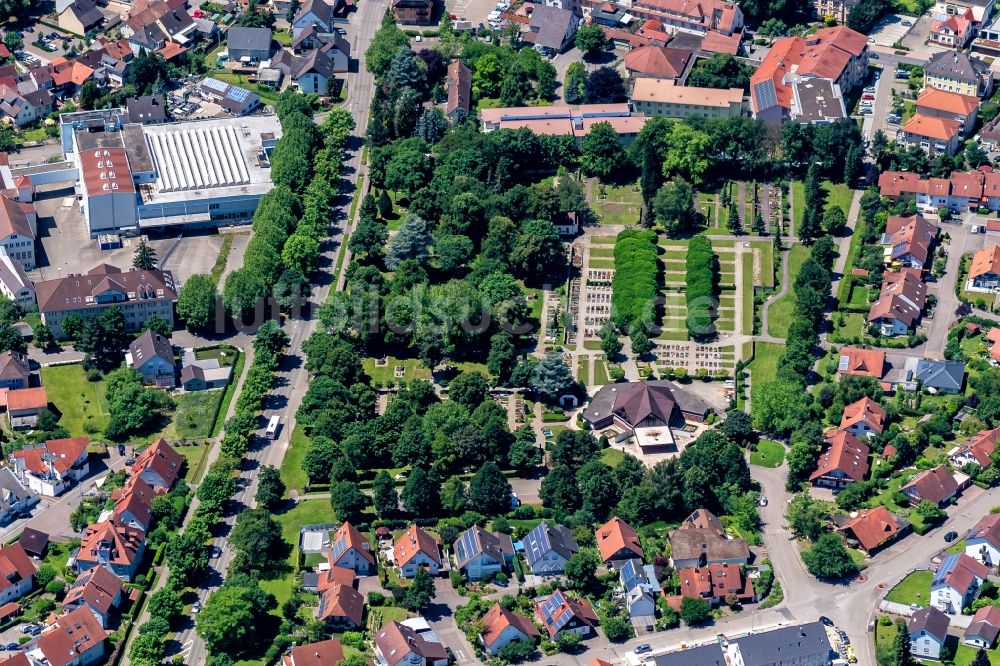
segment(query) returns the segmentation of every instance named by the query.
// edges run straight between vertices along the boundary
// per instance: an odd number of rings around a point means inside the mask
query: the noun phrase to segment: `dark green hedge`
[[[686,324],[689,336],[695,339],[709,337],[715,334],[714,317],[716,310],[716,297],[718,290],[719,276],[718,259],[713,250],[710,240],[703,236],[694,236],[689,243],[686,259],[686,297],[687,309]]]
[[[618,235],[614,249],[615,271],[612,283],[612,317],[614,324],[624,331],[637,320],[645,319],[651,323],[654,317],[658,286],[658,275],[656,233],[646,230],[625,230]]]

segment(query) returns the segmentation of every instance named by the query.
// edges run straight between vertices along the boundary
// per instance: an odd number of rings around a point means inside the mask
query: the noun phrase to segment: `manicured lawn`
[[[591,243],[595,245],[613,245],[616,241],[616,236],[592,236],[591,239]]]
[[[46,390],[49,403],[60,415],[59,422],[69,433],[73,437],[86,436],[92,433],[103,432],[109,420],[108,405],[106,401],[106,385],[104,381],[88,382],[81,364],[44,367],[40,370],[42,383]]]
[[[246,355],[238,352],[234,367],[232,380],[226,388],[217,415],[212,431],[212,436],[216,436],[220,433],[222,429],[231,404],[234,398],[238,382],[243,373],[246,360]]]
[[[193,445],[175,446],[175,448],[186,460],[186,467],[185,480],[189,482],[197,482],[204,470],[202,468],[202,461],[209,447],[204,443]]]
[[[804,213],[805,200],[804,185],[803,181],[793,181],[791,186],[793,222],[794,230],[798,229],[801,223]]]
[[[750,464],[771,468],[777,467],[781,465],[785,454],[785,448],[782,444],[770,440],[762,439],[756,444],[756,450],[751,453],[750,460]]]
[[[284,457],[279,471],[281,478],[287,489],[303,490],[308,482],[308,477],[302,467],[302,462],[309,448],[309,440],[301,426],[297,424],[292,433],[288,448]]]
[[[292,547],[287,562],[290,570],[285,576],[272,580],[262,581],[261,586],[264,590],[275,595],[279,606],[291,597],[292,587],[300,527],[307,524],[335,523],[334,514],[328,499],[317,499],[299,502],[293,507],[285,512],[275,516],[282,529],[282,536]]]
[[[589,379],[590,365],[589,357],[583,356],[578,358],[578,372],[577,379],[585,385],[589,385],[590,381]]]
[[[909,605],[915,603],[925,607],[928,603],[930,592],[930,586],[933,576],[932,571],[913,571],[888,592],[886,599],[891,602]]]
[[[593,380],[595,385],[602,385],[611,383],[608,372],[607,362],[602,358],[595,361],[594,378]]]
[[[197,360],[218,359],[221,366],[230,366],[234,364],[239,355],[239,351],[231,348],[216,347],[212,348],[195,350],[195,356]]]
[[[856,337],[860,337],[862,335],[866,322],[865,316],[859,313],[848,313],[844,315],[844,326],[835,329],[835,337],[839,339],[846,340]]]
[[[769,309],[768,334],[774,337],[785,338],[791,323],[791,319],[794,313],[796,299],[792,288],[798,273],[809,254],[809,249],[802,245],[796,244],[791,247],[789,254],[789,274],[790,280],[789,291],[780,299],[772,304]]]
[[[827,193],[827,200],[826,205],[827,209],[833,205],[839,206],[847,217],[854,195],[852,190],[844,184],[833,184],[825,181],[822,185]]]
[[[743,272],[744,284],[737,286],[741,289],[742,307],[742,313],[741,332],[748,335],[752,333],[753,323],[753,289],[752,285],[753,267],[753,256],[750,254],[743,254]]]
[[[170,439],[203,439],[211,436],[216,417],[225,391],[220,389],[201,391],[187,392],[175,396],[176,409],[172,426],[175,437]]]
[[[777,372],[777,365],[778,359],[785,349],[784,344],[756,342],[754,348],[754,359],[749,366],[751,374],[751,402],[757,388],[775,379]]]
[[[397,359],[393,357],[387,357],[385,365],[376,366],[376,359],[370,358],[364,359],[363,363],[365,371],[376,384],[386,385],[390,382],[397,384],[404,381],[411,381],[417,379],[431,379],[431,372],[417,359]],[[395,377],[395,366],[402,366],[403,372],[401,377]]]
[[[611,446],[611,447],[602,450],[601,455],[601,460],[607,465],[613,468],[615,468],[621,463],[625,456],[624,452]]]
[[[642,197],[641,193],[636,185],[627,185],[623,187],[618,187],[598,184],[596,180],[590,182],[590,194],[589,199],[600,224],[636,224],[639,220],[642,203]],[[603,187],[604,198],[599,197]]]

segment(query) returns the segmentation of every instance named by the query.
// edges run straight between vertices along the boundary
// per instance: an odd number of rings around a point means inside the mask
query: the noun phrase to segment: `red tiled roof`
[[[57,619],[48,630],[43,633],[38,640],[38,647],[46,657],[50,666],[67,666],[72,663],[80,663],[82,655],[87,654],[90,650],[100,648],[108,635],[88,608],[79,608]]]
[[[920,215],[906,217],[900,216],[891,216],[887,219],[886,234],[890,236],[890,242],[893,249],[893,256],[911,255],[920,262],[925,263],[929,257],[930,246],[937,234],[937,228]],[[954,185],[951,190],[955,191]]]
[[[507,610],[496,603],[481,620],[484,628],[482,635],[483,640],[486,645],[492,645],[505,629],[512,626],[526,636],[530,638],[539,637],[540,633],[530,619],[525,616]]]
[[[961,127],[959,121],[952,119],[935,117],[917,113],[902,127],[905,132],[917,136],[948,142],[957,136]]]
[[[640,559],[643,557],[643,552],[636,530],[616,516],[597,529],[596,534],[597,544],[602,560],[606,562],[622,549],[627,549]]]
[[[535,610],[536,618],[546,627],[551,639],[562,629],[554,624],[554,620],[561,617],[562,613],[567,610],[573,614],[577,620],[592,627],[597,624],[599,620],[588,600],[584,598],[572,598],[568,596],[562,590],[556,590],[552,595],[535,600]],[[557,610],[553,610],[546,621],[546,614],[543,610],[550,599],[557,595],[562,598]]]
[[[34,410],[39,410],[44,409],[48,406],[47,394],[44,387],[38,387],[34,388],[30,388],[10,390],[7,395],[7,406],[9,411]]]
[[[845,406],[839,428],[845,429],[862,422],[866,424],[879,435],[883,432],[887,416],[887,411],[879,406],[876,402],[867,397],[865,397],[858,401]]]
[[[996,429],[980,431],[961,446],[955,457],[967,453],[971,454],[976,460],[979,465],[984,468],[990,465],[992,461],[992,455],[1000,438],[1000,428],[994,428]]]
[[[870,551],[883,544],[897,534],[899,530],[899,524],[893,515],[883,506],[879,506],[872,509],[860,510],[857,515],[845,524],[843,529],[851,531],[864,550]]]
[[[980,250],[974,254],[970,267],[970,278],[973,278],[988,274],[995,274],[1000,275],[1000,245],[996,245]]]
[[[964,553],[960,553],[956,559],[951,569],[945,573],[944,583],[963,594],[971,588],[976,579],[986,580],[990,569],[984,564],[970,557]]]
[[[371,564],[375,565],[375,560],[374,555],[371,551],[367,539],[355,527],[348,522],[346,522],[335,531],[332,545],[337,545],[341,540],[345,540],[346,544],[344,548],[339,550],[343,553],[352,548],[356,550],[359,554]]]
[[[362,626],[364,611],[364,598],[359,592],[349,585],[336,583],[321,592],[320,607],[318,618],[324,620],[335,617],[345,617],[356,626]]]
[[[978,97],[963,95],[927,86],[916,99],[916,106],[919,113],[922,108],[967,116],[978,110],[979,102]]]
[[[164,481],[168,487],[172,486],[178,476],[183,463],[183,457],[178,453],[161,437],[139,454],[133,465],[133,474],[137,476],[148,469],[158,474]]]
[[[864,349],[852,347],[841,347],[840,352],[840,365],[838,369],[838,374],[844,374],[870,376],[879,379],[883,376],[885,363],[885,352],[873,349]]]
[[[107,614],[123,588],[123,582],[109,570],[105,567],[97,566],[81,574],[69,589],[62,603],[64,608],[84,603],[103,614]]]
[[[0,590],[4,590],[12,586],[14,582],[30,578],[36,571],[31,559],[19,543],[14,544],[0,548]]]
[[[405,566],[417,553],[422,552],[429,558],[440,565],[441,560],[437,541],[423,529],[416,525],[411,525],[395,543],[394,552],[395,564],[400,567]]]
[[[88,150],[79,150],[79,155],[82,175],[80,179],[89,196],[99,196],[104,194],[127,193],[134,193],[135,189],[125,149],[117,147]]]
[[[98,557],[98,553],[101,549],[101,544],[109,544],[108,552],[107,563],[114,564],[130,567],[134,561],[144,540],[143,531],[115,525],[109,521],[99,523],[88,526],[78,551],[77,560],[89,563],[102,564],[104,559]]]
[[[624,55],[624,66],[628,71],[643,75],[665,78],[676,78],[682,75],[685,68],[692,55],[691,51],[666,47],[650,46],[643,46],[629,51]]]
[[[938,504],[953,496],[958,490],[957,482],[944,464],[935,468],[923,472],[901,488],[904,493],[909,489],[915,492],[918,501],[927,500],[933,503]]]
[[[858,438],[843,430],[838,430],[826,438],[827,448],[819,457],[816,470],[810,475],[810,480],[814,481],[838,471],[852,481],[863,481],[869,469],[868,457],[870,453],[869,447],[861,442]]]
[[[883,273],[883,285],[878,300],[873,303],[870,309],[867,321],[874,322],[880,319],[898,320],[908,327],[912,327],[919,318],[926,303],[927,285],[922,281],[920,269],[904,267],[899,270]]]
[[[328,640],[292,647],[287,655],[282,656],[283,666],[336,666],[345,660],[343,648],[339,639],[334,638]]]

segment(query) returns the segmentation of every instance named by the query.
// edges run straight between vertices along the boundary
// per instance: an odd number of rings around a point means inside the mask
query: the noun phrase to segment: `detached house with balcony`
[[[506,534],[489,532],[478,525],[474,525],[459,536],[453,546],[456,569],[463,572],[469,580],[479,580],[488,579],[511,566],[515,554],[510,536]]]
[[[808,478],[814,486],[842,489],[851,483],[864,481],[869,469],[870,448],[855,436],[844,430],[836,430],[826,436],[826,447],[819,457],[816,470]]]
[[[141,530],[118,526],[109,521],[89,525],[73,560],[76,570],[82,573],[99,566],[107,567],[110,571],[123,580],[129,582],[134,578],[145,549],[145,535]]]
[[[991,568],[1000,565],[1000,514],[988,514],[979,520],[966,537],[965,554]]]
[[[375,659],[378,666],[447,666],[449,659],[444,646],[432,631],[419,632],[407,624],[395,621],[390,621],[379,629],[375,636]]]
[[[869,439],[882,433],[885,427],[888,415],[887,411],[867,396],[860,400],[845,407],[839,428],[857,437]]]
[[[110,625],[112,611],[121,604],[124,583],[107,568],[99,566],[91,569],[77,577],[67,592],[62,604],[64,611],[69,612],[84,606],[92,612],[103,628],[107,629]]]
[[[953,155],[958,149],[960,142],[962,123],[952,118],[933,117],[920,114],[916,114],[908,120],[897,134],[897,144],[907,147],[917,147],[931,155]]]
[[[918,610],[911,615],[907,623],[910,640],[910,651],[914,656],[924,659],[939,659],[948,636],[949,617],[936,608],[929,607]]]
[[[85,437],[50,440],[41,445],[14,451],[10,457],[10,465],[18,479],[30,490],[43,497],[57,497],[83,478],[89,473],[88,453],[89,438]]]
[[[433,537],[417,525],[411,525],[395,543],[393,552],[394,562],[399,569],[401,577],[412,578],[420,567],[424,569],[433,576],[437,576],[442,565],[439,544]]]
[[[554,640],[559,633],[575,633],[585,637],[591,635],[599,621],[597,616],[588,600],[581,598],[572,598],[558,588],[550,595],[546,597],[540,597],[535,600],[535,615],[539,622],[545,627],[550,640]]]
[[[956,467],[960,469],[969,464],[976,464],[985,469],[992,464],[992,456],[1000,436],[1000,428],[978,432],[965,442],[949,452],[949,461]]]
[[[932,87],[924,89],[916,99],[916,112],[921,115],[946,119],[954,119],[960,123],[960,137],[964,139],[971,135],[974,128],[980,101],[977,96],[962,95],[956,92],[951,92]]]
[[[1000,289],[1000,245],[996,245],[980,250],[974,254],[969,270],[969,279],[966,287],[967,291],[982,292],[992,292]]]
[[[347,569],[353,571],[356,575],[365,576],[374,574],[376,570],[376,563],[375,556],[368,541],[361,532],[347,521],[336,530],[333,536],[333,542],[328,555],[331,568],[335,567]]]
[[[913,268],[902,268],[898,270],[884,273],[882,287],[878,299],[871,306],[867,319],[868,324],[877,328],[881,336],[892,337],[908,334],[918,323],[926,305],[927,287],[922,279],[921,270]]]
[[[931,247],[938,233],[938,228],[926,220],[923,216],[918,214],[913,216],[891,216],[887,219],[886,228],[881,240],[881,244],[885,249],[885,264],[890,265],[897,264],[901,266],[916,269],[923,269],[931,255]]]
[[[642,560],[644,555],[637,532],[627,523],[616,516],[598,528],[595,534],[598,550],[604,563],[614,564],[634,559]]]
[[[32,590],[34,585],[35,567],[31,559],[19,543],[14,544],[0,548],[0,604],[5,604],[19,599]]]
[[[570,530],[562,525],[550,525],[543,521],[522,540],[525,558],[532,573],[539,576],[548,576],[561,574],[570,558],[579,551],[579,547]]]
[[[985,565],[964,554],[965,553],[946,555],[934,576],[931,585],[930,602],[933,607],[947,614],[958,614],[974,600],[982,583],[986,580],[989,571]]]
[[[483,631],[479,637],[485,651],[489,654],[495,656],[507,645],[518,640],[534,643],[540,638],[540,633],[531,620],[526,616],[507,610],[496,603],[486,614],[482,620]]]
[[[152,487],[158,489],[169,490],[178,477],[183,466],[184,458],[178,453],[162,437],[138,454],[132,468],[132,474],[141,478]]]
[[[920,473],[908,483],[900,488],[900,492],[907,496],[911,504],[915,505],[923,501],[929,501],[936,505],[941,506],[948,502],[959,493],[958,483],[952,474],[943,464],[935,468]]]
[[[653,565],[644,565],[640,559],[632,559],[624,562],[619,571],[619,580],[625,595],[625,600],[631,623],[637,627],[655,627],[655,616],[656,600],[660,597],[661,589]]]
[[[989,65],[982,60],[959,51],[946,51],[933,54],[924,66],[924,86],[936,88],[969,96],[985,97],[991,94],[993,86],[992,74]]]

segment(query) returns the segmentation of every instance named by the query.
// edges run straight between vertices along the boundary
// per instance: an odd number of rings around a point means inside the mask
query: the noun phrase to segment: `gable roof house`
[[[671,545],[670,564],[676,569],[725,563],[746,564],[750,559],[750,552],[747,541],[741,538],[731,538],[726,534],[721,522],[715,515],[704,509],[699,509],[686,519],[679,528],[671,531],[668,536]]]
[[[540,633],[533,623],[528,617],[508,610],[496,603],[489,610],[482,619],[483,632],[480,634],[479,638],[486,652],[491,655],[496,656],[504,646],[516,640],[528,641],[533,643],[540,637]]]
[[[873,349],[865,349],[844,346],[840,350],[837,374],[844,375],[852,375],[869,376],[880,380],[885,374],[886,356],[884,351]]]
[[[989,571],[986,566],[963,553],[947,555],[932,578],[930,602],[932,606],[948,614],[958,614],[975,599],[981,584],[987,577]]]
[[[896,538],[906,531],[909,527],[908,523],[897,518],[883,506],[879,506],[872,509],[862,509],[840,528],[855,540],[860,548],[870,555]]]
[[[650,77],[678,82],[686,71],[687,67],[693,56],[693,52],[688,50],[661,46],[646,45],[631,49],[625,54],[623,63],[626,71],[632,78],[645,77]]]
[[[916,99],[916,113],[926,116],[957,120],[960,124],[960,138],[967,138],[973,131],[980,102],[979,98],[974,95],[964,95],[931,87],[924,89]]]
[[[751,603],[757,599],[751,580],[745,578],[739,566],[735,564],[714,564],[703,567],[686,568],[679,571],[681,597],[690,597],[702,599],[715,606],[725,602],[727,596],[731,594],[735,595],[740,603]]]
[[[940,506],[946,503],[958,494],[959,490],[957,481],[943,464],[935,468],[920,473],[909,482],[900,488],[900,492],[907,496],[910,502],[915,505],[922,501],[926,500]]]
[[[162,388],[173,388],[176,382],[174,354],[169,339],[151,330],[147,330],[132,342],[129,346],[125,356],[126,365],[138,371],[142,376],[143,382]]]
[[[446,106],[445,114],[452,123],[456,123],[463,117],[469,117],[472,94],[471,88],[472,84],[472,73],[468,66],[460,59],[456,59],[448,65],[446,84],[448,97]]]
[[[888,418],[888,412],[877,403],[866,396],[858,401],[845,406],[839,428],[857,437],[863,437],[870,438],[883,432]]]
[[[561,589],[556,589],[551,595],[535,599],[535,613],[536,617],[546,630],[551,641],[560,633],[574,633],[584,636],[590,635],[599,621],[597,616],[587,599],[569,597]]]
[[[549,525],[544,520],[522,539],[525,558],[533,574],[541,576],[548,576],[561,574],[572,555],[579,551],[579,547],[570,530],[562,525]]]
[[[870,448],[851,433],[843,430],[836,430],[826,436],[826,447],[819,457],[816,470],[810,475],[809,480],[813,485],[838,489],[855,482],[864,481],[869,469]]]
[[[995,245],[975,252],[969,270],[969,280],[966,288],[970,291],[988,292],[1000,289],[1000,245]]]
[[[44,387],[35,387],[10,390],[7,393],[7,411],[10,424],[13,429],[28,428],[33,428],[37,425],[39,416],[48,406],[47,394]]]
[[[963,643],[988,650],[993,647],[1000,632],[1000,609],[992,605],[986,605],[976,611],[963,636]]]
[[[152,501],[157,495],[156,491],[140,477],[134,475],[121,490],[116,492],[117,498],[109,520],[115,524],[141,530],[147,533],[152,525],[153,520]]]
[[[397,666],[401,664],[408,666],[447,666],[448,656],[443,645],[432,632],[418,632],[405,624],[395,621],[390,621],[379,629],[375,637],[375,656],[380,666]]]
[[[230,59],[237,62],[244,61],[261,61],[266,60],[270,57],[272,38],[272,32],[270,28],[256,27],[246,27],[234,26],[227,31],[227,47]]]
[[[979,520],[966,537],[965,554],[990,567],[995,567],[1000,564],[1000,514],[987,514]]]
[[[331,568],[336,567],[348,569],[359,575],[372,575],[375,571],[376,565],[375,556],[367,539],[350,522],[346,522],[336,530],[333,536],[333,542],[328,553],[328,558]]]
[[[393,552],[394,562],[399,569],[401,577],[410,578],[414,576],[418,568],[424,568],[432,575],[437,576],[441,566],[441,556],[438,542],[429,534],[417,525],[411,525],[400,537],[395,543]]]
[[[46,90],[23,92],[13,85],[0,84],[0,118],[9,118],[16,126],[21,127],[30,124],[51,113],[53,101],[51,93]]]
[[[951,155],[955,153],[959,145],[962,126],[961,122],[952,118],[933,117],[918,113],[911,117],[903,126],[897,135],[897,141],[908,147],[918,147],[931,155]]]
[[[307,0],[300,7],[292,22],[293,38],[298,38],[301,33],[312,26],[320,33],[333,33],[336,19],[342,19],[346,16],[346,12],[353,6],[353,2],[345,2],[341,0],[330,2],[323,0]]]
[[[453,546],[456,568],[464,573],[469,580],[480,580],[489,578],[506,568],[512,563],[514,552],[511,537],[506,534],[489,532],[478,525],[474,525],[458,536]]]
[[[970,8],[963,13],[952,15],[933,20],[930,27],[929,41],[934,44],[947,47],[960,49],[965,47],[974,35],[974,18]]]
[[[49,538],[46,533],[29,527],[24,527],[17,541],[29,555],[38,559],[42,559],[46,554]]]
[[[907,622],[907,627],[910,637],[910,653],[922,658],[939,659],[941,651],[947,639],[949,622],[949,617],[933,606],[916,610]]]
[[[156,95],[132,96],[126,100],[126,115],[128,123],[141,124],[157,124],[166,122],[167,118],[166,107],[162,96]]]
[[[31,559],[20,544],[16,543],[9,546],[0,547],[0,605],[17,600],[32,590],[34,582],[35,567]]]
[[[67,592],[62,604],[64,611],[69,612],[81,607],[86,607],[92,612],[103,628],[107,629],[109,625],[112,609],[120,605],[122,599],[123,581],[104,567],[95,567],[77,577]]]
[[[989,430],[979,431],[964,443],[949,452],[949,461],[955,466],[960,469],[969,464],[978,464],[982,469],[992,465],[992,455],[1000,438],[1000,427]]]
[[[155,489],[169,490],[178,477],[182,468],[184,458],[169,445],[164,438],[160,437],[137,456],[132,467],[132,474],[138,476]]]
[[[916,269],[922,269],[930,257],[930,249],[939,229],[920,214],[910,216],[891,216],[887,219],[885,231],[880,242],[885,248],[885,260],[887,264],[898,263],[904,266]]]
[[[335,638],[314,643],[292,646],[288,653],[282,656],[282,666],[336,666],[345,660],[343,648],[339,639]]]
[[[164,57],[176,55],[184,51],[194,38],[197,26],[185,7],[183,0],[160,0],[149,4],[141,11],[130,15],[122,27],[122,35],[126,37],[134,55],[138,55],[143,48],[148,52],[160,52]]]
[[[26,312],[35,308],[37,302],[34,285],[25,272],[23,265],[25,259],[15,259],[5,247],[0,244],[0,294],[13,301]],[[30,261],[34,261],[34,251],[25,252],[13,252],[14,255],[31,255]]]
[[[320,592],[320,599],[316,617],[333,627],[354,629],[364,627],[364,597],[350,584],[335,582],[326,586]]]
[[[561,53],[569,47],[575,36],[579,22],[573,11],[559,7],[535,4],[529,22],[529,31],[522,34],[522,40],[533,45],[538,50],[544,53],[553,55]]]
[[[958,361],[919,359],[911,357],[907,359],[904,370],[909,379],[904,383],[907,390],[916,390],[918,385],[932,393],[955,394],[960,393],[964,385],[965,363]]]
[[[397,21],[404,24],[429,24],[433,19],[434,14],[435,0],[392,0],[390,4],[390,8]]]
[[[132,580],[141,561],[145,546],[145,534],[140,530],[114,525],[110,520],[88,526],[74,559],[76,569],[81,573],[98,566],[108,567],[112,573],[126,581]]]
[[[295,55],[291,51],[283,50],[272,59],[271,66],[280,71],[291,80],[297,89],[304,94],[314,93],[320,95],[329,95],[329,83],[337,74],[349,71],[350,46],[346,39],[336,34],[332,34],[318,48],[307,51],[305,55]]]
[[[71,33],[82,36],[97,29],[104,20],[104,17],[93,0],[74,0],[58,13],[57,18],[58,27]]]
[[[18,517],[24,514],[39,502],[39,496],[27,488],[17,477],[10,467],[0,467],[0,525],[8,524]]]
[[[56,497],[66,491],[74,482],[78,482],[89,473],[88,452],[89,439],[84,437],[49,440],[40,445],[29,447],[13,452],[9,458],[11,467],[19,480],[33,492],[45,497]]]
[[[11,197],[0,195],[0,245],[13,263],[18,264],[25,271],[33,270],[35,266],[35,257],[34,240],[37,229],[37,214],[32,204],[15,200]]]
[[[84,666],[100,662],[105,653],[107,634],[93,614],[87,608],[79,608],[53,620],[39,636],[22,647],[23,652],[28,658],[32,666],[43,664],[50,666]]]
[[[882,286],[878,299],[871,306],[867,319],[869,324],[877,327],[881,335],[889,337],[907,334],[918,323],[926,303],[927,288],[921,277],[921,270],[905,267],[898,270],[884,273]]]
[[[644,555],[637,533],[634,528],[616,516],[598,528],[595,534],[598,550],[604,563],[615,562],[635,558],[642,559]]]
[[[651,627],[655,626],[656,601],[662,591],[653,565],[644,565],[640,559],[630,559],[620,564],[619,575],[619,581],[624,592],[626,605],[633,626],[640,627]]]
[[[8,389],[19,389],[28,387],[30,380],[31,371],[26,357],[18,352],[14,351],[0,352],[0,387]]]

